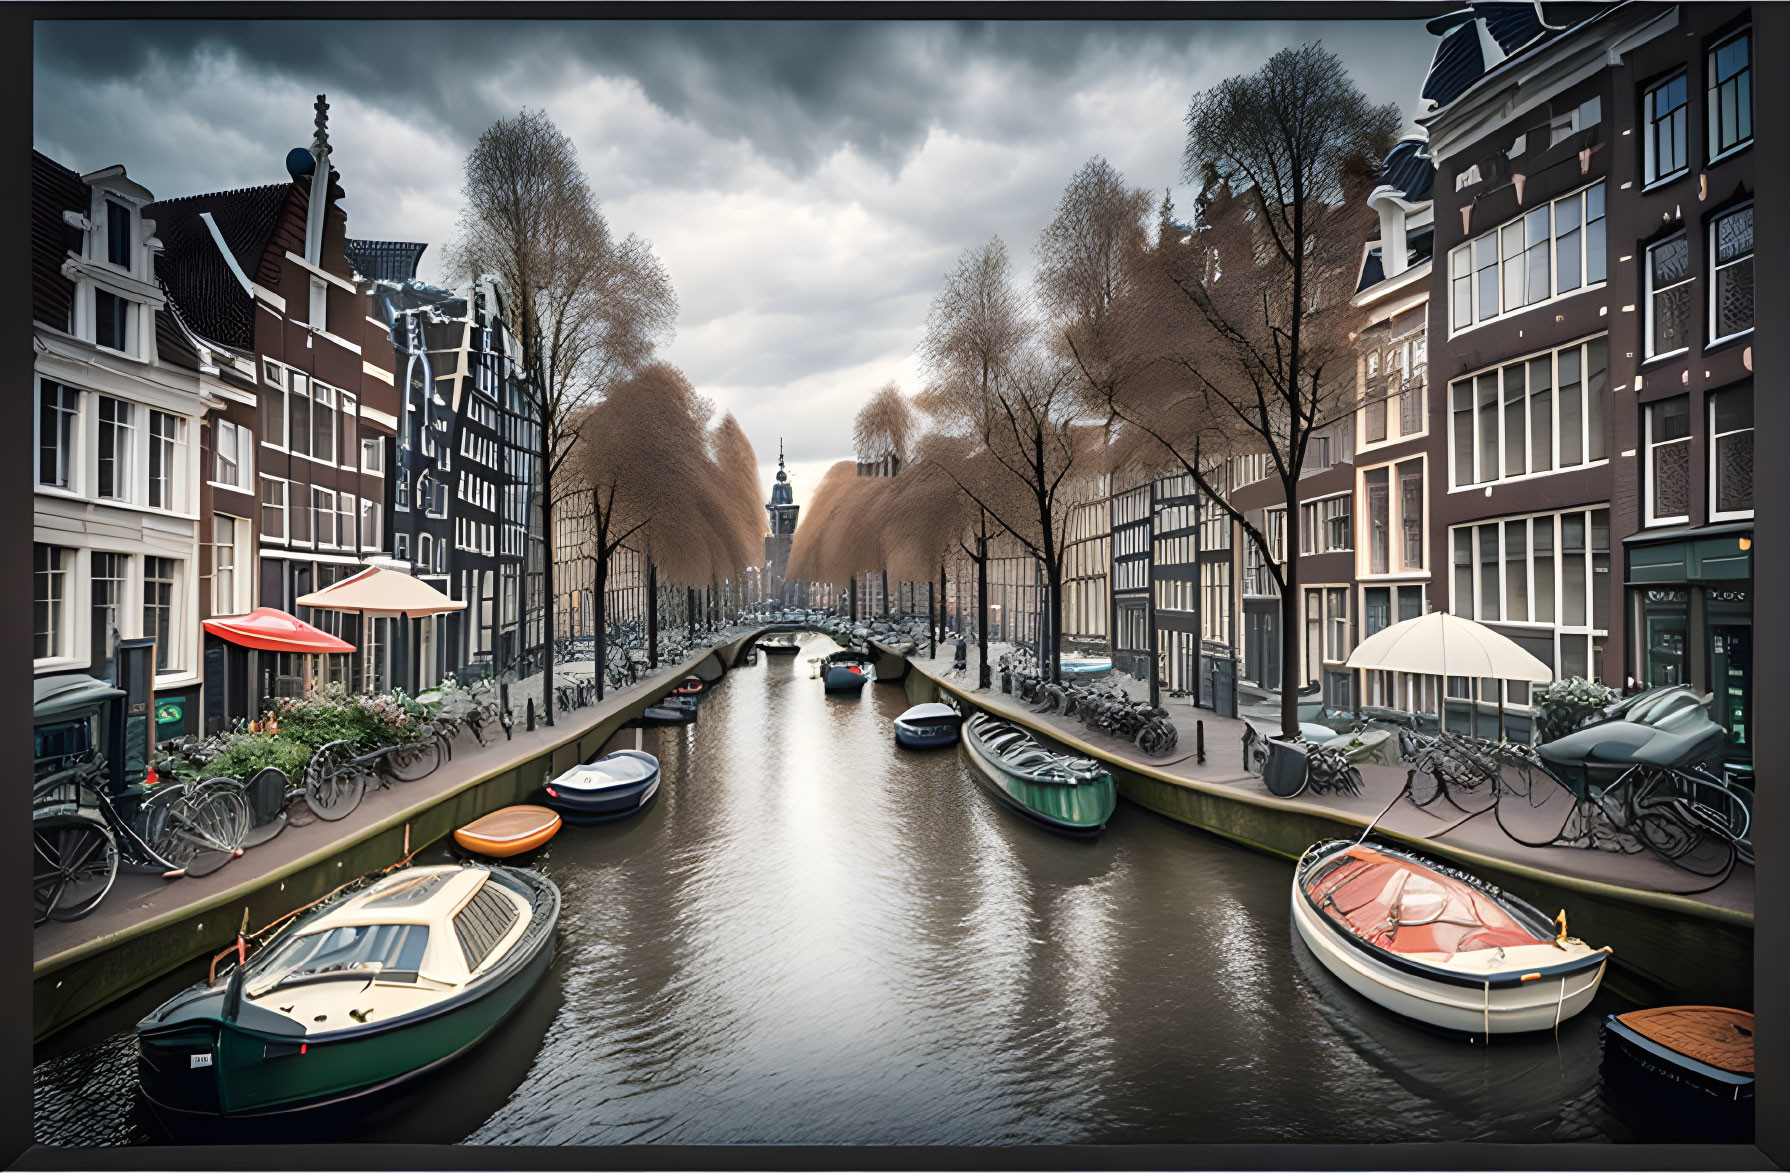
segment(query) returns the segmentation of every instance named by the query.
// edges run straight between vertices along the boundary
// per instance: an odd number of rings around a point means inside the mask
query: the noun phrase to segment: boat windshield
[[[336,973],[380,974],[386,980],[413,980],[424,954],[429,934],[428,926],[408,924],[342,926],[304,934],[288,940],[254,965],[257,986],[252,992],[263,992],[276,986]]]

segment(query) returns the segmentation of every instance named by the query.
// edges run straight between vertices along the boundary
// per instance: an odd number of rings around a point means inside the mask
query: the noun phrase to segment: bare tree
[[[1312,434],[1354,410],[1348,299],[1368,226],[1361,196],[1393,141],[1400,119],[1396,106],[1371,106],[1334,55],[1312,44],[1280,51],[1257,73],[1235,76],[1194,97],[1188,112],[1184,174],[1203,184],[1198,221],[1187,233],[1169,232],[1137,266],[1131,288],[1121,293],[1122,307],[1093,327],[1065,332],[1086,386],[1118,425],[1144,433],[1240,525],[1263,558],[1281,596],[1283,663],[1294,664],[1299,633],[1297,487]],[[1213,483],[1211,457],[1239,451],[1266,454],[1288,502],[1285,566],[1276,563],[1267,539]],[[1282,688],[1282,735],[1298,731],[1296,692]]]
[[[915,413],[895,382],[889,382],[882,387],[861,407],[854,420],[854,445],[860,459],[876,460],[893,456],[895,471],[906,461],[911,437],[916,428]]]
[[[1126,287],[1130,271],[1147,243],[1145,224],[1153,199],[1146,190],[1126,186],[1123,177],[1104,158],[1096,156],[1078,170],[1061,196],[1055,217],[1042,233],[1035,249],[1039,263],[1039,282],[1045,306],[1063,329],[1100,330],[1106,314]]]
[[[543,111],[524,110],[514,118],[500,120],[485,131],[466,159],[462,210],[456,238],[447,251],[448,278],[462,282],[493,274],[502,282],[532,394],[539,436],[537,477],[541,494],[545,549],[543,595],[553,607],[553,519],[558,474],[571,452],[585,409],[643,365],[673,330],[677,306],[669,277],[647,243],[635,237],[615,240],[579,163],[574,146]],[[553,622],[548,617],[544,667],[547,696],[553,688]],[[547,706],[547,724],[553,724],[553,706]]]

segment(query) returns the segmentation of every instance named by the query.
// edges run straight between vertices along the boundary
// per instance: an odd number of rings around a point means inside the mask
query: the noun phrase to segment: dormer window
[[[123,353],[130,353],[131,320],[134,304],[103,289],[95,289],[95,343]]]
[[[132,268],[131,257],[132,249],[131,212],[126,206],[108,198],[105,202],[107,241],[107,262],[128,271]]]

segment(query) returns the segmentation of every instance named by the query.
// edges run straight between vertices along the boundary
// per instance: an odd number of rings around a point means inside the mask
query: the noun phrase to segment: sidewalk
[[[1697,893],[1708,883],[1648,851],[1626,854],[1562,846],[1535,848],[1518,843],[1502,831],[1487,806],[1463,810],[1440,798],[1424,809],[1398,797],[1406,782],[1406,766],[1360,765],[1364,791],[1359,796],[1303,794],[1289,801],[1270,796],[1260,778],[1244,769],[1242,749],[1243,719],[1227,719],[1193,705],[1191,698],[1161,697],[1177,727],[1179,740],[1175,753],[1164,759],[1150,759],[1134,746],[1060,715],[1031,712],[1032,706],[1000,691],[997,668],[989,691],[977,691],[977,648],[968,646],[966,671],[960,675],[951,669],[953,651],[942,644],[936,662],[922,654],[911,657],[910,666],[992,712],[1031,725],[1123,765],[1135,766],[1180,784],[1216,788],[1294,811],[1322,811],[1364,827],[1386,810],[1375,826],[1389,832],[1560,875],[1636,891],[1679,896],[1703,905],[1751,917],[1754,911],[1754,868],[1739,863],[1720,887]],[[1566,811],[1536,810],[1523,803],[1506,817],[1519,820],[1526,838],[1551,816],[1556,827]],[[1105,677],[1140,700],[1148,697],[1145,683],[1120,675]],[[1205,762],[1195,760],[1196,722],[1204,725]],[[991,663],[1010,648],[990,643]],[[1552,786],[1544,777],[1537,786]]]
[[[50,922],[33,930],[32,950],[35,967],[61,964],[74,951],[88,952],[106,940],[128,935],[149,921],[170,917],[254,886],[312,856],[354,840],[371,829],[428,808],[476,780],[502,772],[585,735],[629,709],[665,694],[719,647],[729,646],[754,628],[738,627],[727,630],[721,644],[696,648],[680,663],[663,665],[658,672],[585,708],[555,713],[556,726],[545,725],[538,676],[512,686],[510,701],[516,722],[509,740],[496,725],[486,735],[495,739],[482,748],[471,734],[463,731],[453,744],[452,758],[422,780],[379,787],[370,779],[360,805],[343,820],[288,827],[270,841],[254,847],[211,875],[168,880],[121,869],[113,889],[90,915],[69,923]],[[592,661],[555,666],[556,683],[591,671]],[[526,702],[531,693],[537,700],[537,728],[531,733],[526,730]]]

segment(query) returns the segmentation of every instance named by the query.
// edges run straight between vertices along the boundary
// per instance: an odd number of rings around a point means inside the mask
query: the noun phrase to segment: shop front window
[[[1669,589],[1647,590],[1643,598],[1644,664],[1644,683],[1648,688],[1685,683],[1688,679],[1686,644],[1688,628],[1688,591]]]

